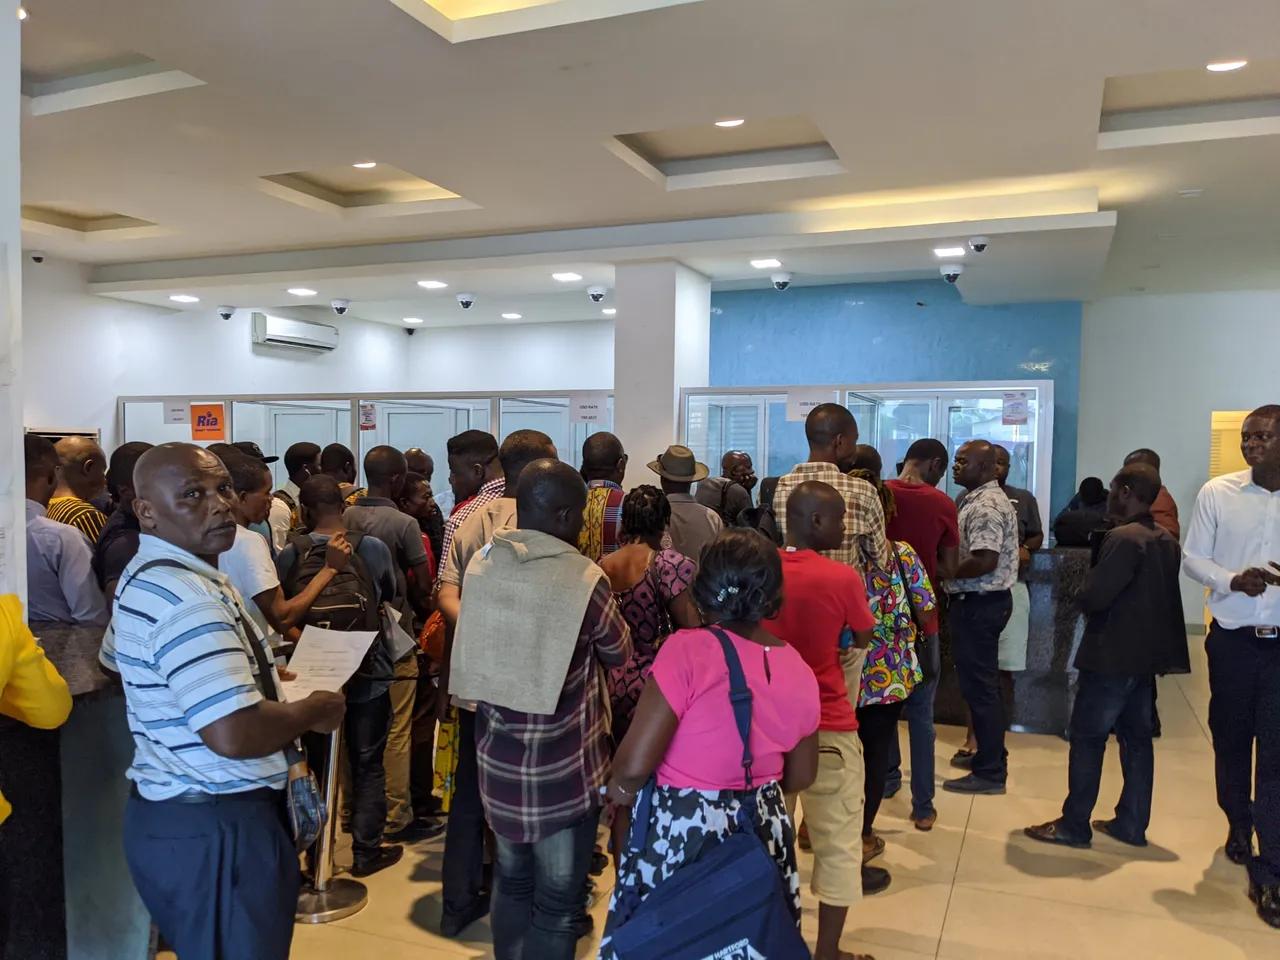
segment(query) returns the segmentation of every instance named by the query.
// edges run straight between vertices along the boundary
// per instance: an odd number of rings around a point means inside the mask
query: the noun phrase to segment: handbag
[[[419,648],[437,665],[444,660],[446,631],[446,622],[442,613],[437,610],[428,617],[421,630],[418,639]]]
[[[733,958],[766,957],[770,960],[798,960],[811,957],[791,908],[778,867],[757,834],[760,818],[752,791],[752,758],[749,741],[753,697],[732,641],[720,628],[710,628],[721,644],[729,672],[731,705],[743,747],[742,761],[746,791],[737,814],[738,831],[705,849],[694,861],[683,864],[638,904],[628,902],[629,912],[612,931],[612,945],[619,960],[702,960],[713,957]],[[655,781],[651,778],[638,796],[628,840],[632,857],[642,855],[650,826]]]
[[[935,665],[939,662],[939,658],[933,656],[929,648],[931,637],[936,643],[936,635],[926,634],[922,627],[919,612],[916,608],[916,598],[910,587],[911,581],[904,567],[902,558],[896,542],[891,541],[895,560],[915,631],[916,658],[922,674],[922,683],[929,683],[937,679],[938,675]],[[927,574],[921,569],[921,575],[927,583]]]

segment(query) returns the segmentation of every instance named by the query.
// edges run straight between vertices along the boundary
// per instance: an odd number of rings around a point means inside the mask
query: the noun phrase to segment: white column
[[[22,454],[23,402],[21,383],[21,277],[22,263],[20,209],[20,27],[14,3],[0,8],[0,593],[15,593],[26,602],[25,473]]]
[[[615,275],[615,300],[618,312],[615,324],[614,363],[614,428],[630,458],[626,486],[657,481],[645,465],[677,440],[680,388],[707,387],[709,376],[710,287],[709,279],[675,261],[618,264]]]

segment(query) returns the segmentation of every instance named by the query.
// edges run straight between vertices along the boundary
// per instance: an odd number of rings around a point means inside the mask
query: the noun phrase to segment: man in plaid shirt
[[[554,713],[526,713],[482,701],[477,704],[476,732],[480,787],[487,818],[497,837],[497,886],[492,919],[496,955],[550,960],[573,960],[577,938],[575,927],[596,838],[601,791],[610,774],[610,725],[600,670],[624,665],[632,651],[630,632],[613,599],[608,579],[601,576],[590,595]],[[540,460],[526,468],[520,480],[517,514],[518,531],[539,531],[577,548],[586,497],[585,484],[571,467],[558,461]]]

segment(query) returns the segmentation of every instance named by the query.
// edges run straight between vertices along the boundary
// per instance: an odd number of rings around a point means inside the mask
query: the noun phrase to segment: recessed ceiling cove
[[[696,2],[701,0],[390,0],[398,7],[452,43],[456,43],[616,17]]]
[[[385,163],[366,168],[350,164],[309,171],[292,172],[259,178],[259,188],[278,198],[319,212],[349,218],[386,217],[475,209],[477,205],[438,185]]]

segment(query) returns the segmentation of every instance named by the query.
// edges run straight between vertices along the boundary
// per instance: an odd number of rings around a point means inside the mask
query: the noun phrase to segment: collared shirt
[[[791,494],[802,482],[817,481],[829,484],[843,496],[846,506],[844,542],[839,549],[822,553],[826,557],[855,568],[861,573],[866,559],[874,559],[887,569],[889,553],[883,508],[875,488],[866,481],[846,475],[834,463],[807,463],[796,464],[792,472],[780,478],[773,498],[779,530],[786,541],[786,505]],[[865,548],[870,557],[863,557],[859,546]]]
[[[1017,534],[1019,548],[1031,538],[1044,535],[1038,504],[1033,494],[1028,490],[1004,484],[1001,489],[1013,505],[1017,519]],[[970,492],[964,491],[957,499],[957,505],[962,504]],[[1026,571],[1019,569],[1019,580],[1026,580]]]
[[[579,552],[596,563],[619,548],[619,537],[621,533],[622,504],[626,495],[622,487],[611,480],[591,480],[588,485],[587,503],[584,512],[584,524],[578,542]]]
[[[54,497],[50,502],[46,514],[49,519],[75,527],[89,539],[91,543],[97,543],[108,520],[107,515],[91,503],[74,496]]]
[[[118,580],[124,569],[137,552],[141,532],[138,520],[131,509],[119,508],[111,515],[94,550],[93,566],[100,588],[105,591],[108,585]]]
[[[440,582],[461,588],[466,571],[471,559],[489,543],[497,530],[516,525],[516,502],[514,498],[501,497],[469,515],[466,521],[457,528],[450,542],[450,552],[446,557],[440,573]]]
[[[713,541],[723,530],[723,523],[719,515],[697,502],[692,494],[671,493],[666,495],[672,511],[667,531],[671,541],[671,547],[696,564],[700,561],[701,554],[706,545]]]
[[[1245,570],[1254,567],[1269,570],[1268,561],[1280,559],[1280,491],[1270,492],[1254,483],[1251,469],[1212,478],[1200,489],[1186,533],[1183,570],[1191,578],[1210,589],[1208,605],[1213,617],[1225,628],[1280,625],[1280,588],[1269,585],[1261,596],[1253,597],[1230,589],[1231,580]]]
[[[295,528],[298,516],[297,507],[300,497],[300,487],[289,479],[280,490],[291,499],[293,506],[278,496],[273,496],[268,522],[271,532],[271,539],[276,555],[288,544],[290,531]]]
[[[253,644],[264,641],[251,635],[241,599],[225,574],[184,550],[152,536],[142,535],[138,553],[122,577],[113,611],[114,655],[123,682],[128,723],[136,746],[133,762],[127,773],[145,799],[164,800],[187,792],[234,793],[263,788],[284,789],[289,767],[282,751],[256,759],[232,759],[218,755],[204,745],[198,733],[210,724],[262,701]],[[174,561],[182,567],[156,566],[135,575],[148,561]],[[280,690],[274,669],[265,680]]]
[[[996,592],[1011,589],[1017,581],[1019,540],[1017,514],[1009,498],[1001,489],[997,481],[993,480],[967,493],[959,507],[958,520],[960,539],[959,551],[962,562],[971,552],[989,550],[998,553],[997,567],[991,572],[975,578],[946,580],[944,586],[949,594]]]
[[[610,770],[610,726],[600,669],[621,666],[629,656],[631,648],[629,629],[613,599],[608,580],[602,577],[591,597],[555,712],[547,716],[523,713],[480,702],[477,713],[476,732],[480,790],[487,819],[497,835],[516,843],[533,843],[578,821],[600,805],[600,788],[607,782]]]
[[[92,569],[93,551],[89,540],[75,527],[48,519],[42,505],[28,499],[26,506],[26,532],[28,575],[27,613],[31,620],[102,625],[106,623],[109,614]]]
[[[458,530],[475,511],[505,495],[505,479],[496,479],[483,484],[476,495],[455,507],[445,526],[440,563],[441,567],[437,573],[436,588],[440,586],[444,565],[450,554],[452,540]]]

